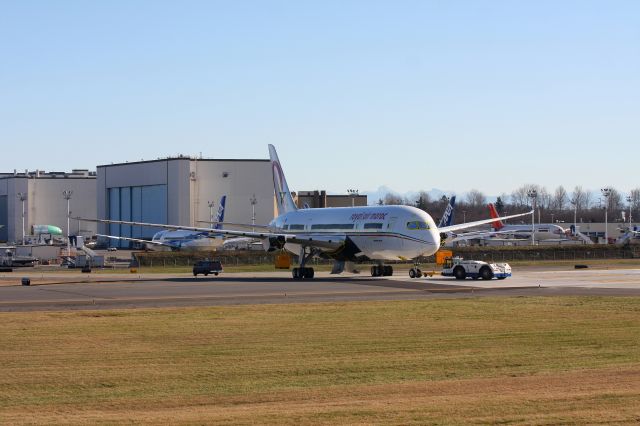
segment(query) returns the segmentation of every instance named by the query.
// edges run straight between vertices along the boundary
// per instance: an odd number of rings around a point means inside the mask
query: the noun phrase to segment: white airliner
[[[440,247],[440,233],[470,228],[493,222],[495,218],[438,228],[429,214],[415,207],[399,205],[298,209],[294,203],[274,146],[269,146],[278,216],[262,231],[219,230],[215,232],[229,236],[240,236],[256,238],[262,240],[264,248],[268,251],[284,249],[299,255],[299,267],[292,268],[293,279],[314,278],[314,269],[306,266],[311,257],[318,256],[335,260],[334,271],[343,271],[346,263],[368,259],[378,263],[371,268],[371,276],[388,276],[394,274],[391,265],[384,265],[384,261],[413,259],[434,254]],[[90,220],[96,222],[159,227],[175,230],[189,230],[197,232],[214,232],[207,228],[106,220]],[[503,219],[519,217],[531,212],[502,217]]]
[[[511,235],[515,238],[531,238],[532,230],[532,224],[520,224],[516,225],[512,224],[504,224],[498,214],[494,204],[490,203],[488,206],[490,211],[490,214],[494,221],[491,226],[497,231],[503,234],[507,234]],[[558,239],[566,236],[571,232],[556,224],[542,223],[544,224],[534,224],[533,227],[534,236],[535,240]]]
[[[160,231],[153,235],[151,240],[100,234],[95,235],[112,239],[136,242],[143,244],[148,248],[152,250],[161,251],[166,250],[209,251],[223,244],[223,235],[215,231],[220,231],[223,223],[226,199],[226,195],[221,197],[215,222],[212,222],[211,228],[206,231],[186,229],[171,229]],[[167,227],[163,225],[159,227]]]

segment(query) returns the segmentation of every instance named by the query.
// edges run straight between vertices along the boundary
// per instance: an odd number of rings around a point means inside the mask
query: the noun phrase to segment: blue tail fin
[[[453,224],[454,214],[454,209],[456,196],[454,194],[450,199],[448,204],[438,225],[438,227],[450,226]]]
[[[215,222],[220,222],[215,225],[215,229],[220,230],[224,227],[223,226],[222,222],[224,221],[224,216],[226,199],[226,195],[222,195],[215,220]]]

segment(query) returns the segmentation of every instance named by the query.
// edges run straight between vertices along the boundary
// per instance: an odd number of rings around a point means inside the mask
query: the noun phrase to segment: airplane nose
[[[436,246],[436,248],[439,248],[441,241],[440,237],[440,233],[436,230],[431,229],[430,231],[432,240],[433,240]]]

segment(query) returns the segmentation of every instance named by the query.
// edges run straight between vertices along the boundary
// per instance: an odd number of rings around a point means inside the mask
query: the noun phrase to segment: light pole
[[[578,234],[577,233],[577,209],[578,201],[577,196],[573,195],[575,196],[570,200],[570,202],[574,207],[574,233]]]
[[[609,197],[611,194],[611,188],[606,187],[601,189],[602,195],[604,196],[605,200],[605,244],[608,244],[608,201]]]
[[[530,189],[527,193],[528,197],[531,198],[532,202],[532,235],[531,237],[532,245],[535,245],[535,215],[537,194],[537,190],[535,189]]]
[[[22,243],[24,246],[25,242],[25,210],[24,205],[25,201],[27,198],[27,194],[25,193],[20,192],[16,194],[17,198],[21,201],[22,207]]]
[[[256,219],[256,215],[255,211],[257,202],[257,199],[254,193],[250,199],[250,201],[252,208],[252,219],[251,217],[252,223],[252,232],[254,232],[255,223]]]
[[[466,210],[463,210],[463,223],[466,223]]]
[[[554,217],[554,213],[551,213],[551,222],[553,225],[554,221],[554,219],[553,221]]]
[[[213,208],[215,203],[212,201],[208,201],[208,204],[207,202],[210,212],[209,210],[210,216],[210,228],[214,228],[213,219],[214,218],[213,213]]]
[[[351,206],[354,207],[355,205],[355,198],[359,195],[357,189],[348,189],[347,192],[349,195],[351,199]]]
[[[632,203],[633,199],[631,195],[628,195],[626,199],[629,204],[629,229],[631,229],[632,219],[631,215],[632,209]]]
[[[67,201],[67,255],[70,256],[70,238],[69,240],[70,232],[70,201],[73,191],[71,190],[65,190],[61,193],[63,194],[63,198]]]

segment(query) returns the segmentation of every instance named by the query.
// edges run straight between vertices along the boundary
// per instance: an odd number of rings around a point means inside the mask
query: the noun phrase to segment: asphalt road
[[[277,303],[302,303],[340,301],[430,299],[437,298],[502,296],[597,295],[628,296],[640,296],[640,269],[592,270],[536,270],[515,272],[514,277],[501,281],[457,280],[441,277],[411,279],[403,275],[385,278],[352,275],[332,276],[327,273],[318,273],[313,280],[293,281],[287,272],[225,274],[218,277],[193,277],[186,274],[162,275],[55,274],[17,273],[0,275],[0,311],[58,310],[155,307],[199,306]],[[30,276],[31,286],[21,286],[20,281],[22,276]]]

